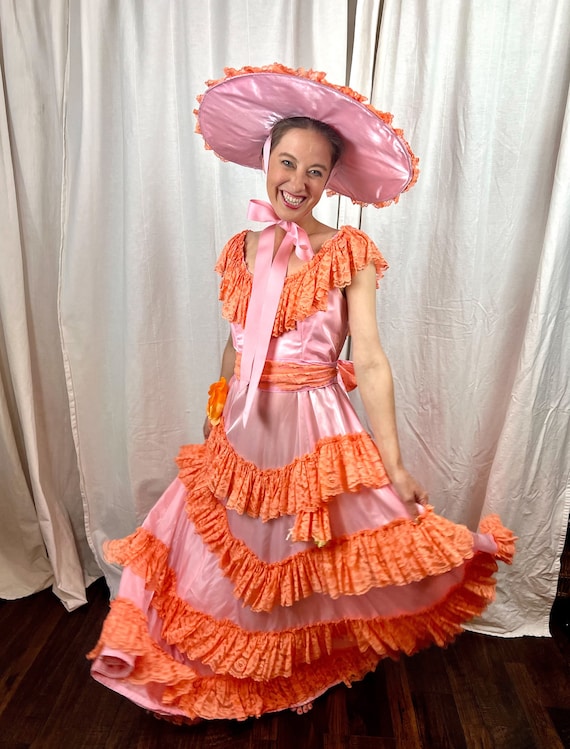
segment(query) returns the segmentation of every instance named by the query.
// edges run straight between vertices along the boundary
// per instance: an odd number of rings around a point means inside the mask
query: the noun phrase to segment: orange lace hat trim
[[[329,291],[334,288],[344,288],[350,284],[354,274],[371,263],[375,266],[378,280],[382,277],[388,266],[378,249],[366,234],[352,227],[345,226],[332,238],[323,244],[318,253],[297,272],[290,276],[286,277],[274,323],[272,335],[277,337],[286,331],[295,329],[297,322],[327,308]],[[221,312],[226,320],[245,326],[248,305],[252,287],[252,276],[245,263],[244,256],[246,230],[230,239],[223,249],[216,265],[216,271],[221,274],[220,299],[223,303]]]
[[[225,501],[227,508],[265,521],[285,515],[320,512],[326,503],[341,493],[358,491],[362,487],[380,487],[390,483],[376,446],[368,433],[361,432],[324,438],[317,442],[313,451],[297,458],[281,468],[263,469],[239,456],[227,439],[223,422],[219,426],[214,427],[205,445],[186,445],[182,447],[176,460],[179,470],[179,478],[192,493],[203,474],[208,476],[208,487],[217,498]],[[303,535],[301,529],[307,521],[299,521],[299,527],[294,530],[294,540],[311,540],[312,536]]]
[[[274,73],[298,77],[314,81],[326,87],[339,92],[359,103],[377,117],[391,127],[393,131],[398,137],[407,152],[412,172],[410,180],[402,192],[406,192],[417,183],[419,175],[419,159],[413,152],[401,129],[393,127],[393,114],[379,110],[367,101],[367,97],[344,85],[337,85],[327,80],[324,72],[311,69],[299,68],[295,69],[276,62],[269,65],[257,67],[253,66],[245,66],[239,69],[228,67],[224,68],[224,78],[206,80],[208,89],[229,79],[243,75],[259,73]],[[353,204],[364,206],[369,205],[379,208],[398,202],[399,194],[394,199],[368,203],[351,197]],[[196,118],[195,133],[202,134],[199,122],[199,110],[194,108],[193,112]],[[221,160],[225,160],[204,140],[205,149],[213,151]],[[205,94],[196,96],[197,103],[201,104]],[[330,195],[341,194],[329,189],[326,193]]]

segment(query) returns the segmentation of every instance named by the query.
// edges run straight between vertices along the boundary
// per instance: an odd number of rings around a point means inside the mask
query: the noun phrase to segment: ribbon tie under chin
[[[243,413],[243,424],[247,424],[253,401],[266,360],[276,314],[287,271],[288,263],[293,247],[298,258],[308,262],[314,254],[306,231],[293,222],[281,220],[269,202],[255,200],[251,200],[248,207],[248,219],[271,224],[261,231],[255,262],[252,288],[245,325],[244,344],[241,363],[240,380],[242,389],[247,389],[246,401]],[[281,227],[286,233],[274,256],[273,254],[276,226]]]

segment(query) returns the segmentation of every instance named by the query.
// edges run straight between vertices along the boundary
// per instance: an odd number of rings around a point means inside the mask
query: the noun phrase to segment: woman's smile
[[[266,186],[269,198],[276,213],[284,220],[291,220],[304,228],[313,222],[312,211],[321,198],[331,171],[332,155],[330,142],[321,133],[307,129],[293,128],[285,133],[272,150],[269,161]]]
[[[283,199],[287,206],[293,208],[297,208],[301,205],[304,200],[304,196],[295,196],[288,192],[282,189],[281,194]]]

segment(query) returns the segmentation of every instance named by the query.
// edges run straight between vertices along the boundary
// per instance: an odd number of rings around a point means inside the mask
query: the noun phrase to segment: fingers
[[[413,518],[422,514],[417,505],[426,506],[429,499],[428,493],[424,490],[418,487],[400,489],[399,487],[394,487],[398,495],[406,507],[407,510]]]
[[[429,500],[429,496],[427,492],[426,491],[422,491],[417,497],[417,501],[418,503],[424,506],[428,504]]]
[[[429,498],[427,491],[404,469],[396,475],[392,477],[392,487],[405,506],[406,509],[412,518],[416,518],[424,512],[418,507],[427,505]]]
[[[412,517],[417,518],[420,514],[417,503],[414,501],[410,501],[412,502],[406,502],[405,504],[407,509],[409,513]]]

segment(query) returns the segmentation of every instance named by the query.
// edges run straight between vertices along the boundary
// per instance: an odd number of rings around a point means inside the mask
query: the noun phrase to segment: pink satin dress
[[[341,289],[358,269],[373,261],[380,277],[385,265],[374,245],[361,232],[344,227],[293,280],[287,278],[264,373],[245,425],[243,415],[246,392],[237,376],[232,377],[221,423],[215,427],[205,445],[184,446],[178,459],[180,473],[133,536],[109,543],[107,557],[124,565],[120,589],[93,654],[92,674],[96,679],[145,708],[175,720],[188,721],[198,718],[246,718],[307,703],[335,684],[360,679],[383,658],[451,642],[462,629],[462,623],[480,613],[494,597],[496,558],[509,562],[513,552],[513,537],[494,515],[483,520],[478,533],[444,519],[428,507],[414,520],[391,487],[376,447],[355,413],[337,364],[348,330],[346,299]],[[243,259],[244,232],[228,242],[217,268],[223,273],[222,297],[238,355],[243,351],[245,314],[251,281]]]

